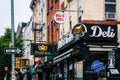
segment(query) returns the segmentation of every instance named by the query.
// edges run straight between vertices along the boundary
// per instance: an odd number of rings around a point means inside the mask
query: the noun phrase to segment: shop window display
[[[87,64],[86,68],[87,66],[86,70],[87,68],[86,73],[87,77],[86,75],[87,80],[102,80],[106,78],[107,77],[106,72],[107,74],[107,57],[108,53],[106,52],[89,52],[88,57]]]
[[[74,65],[74,79],[77,80],[83,80],[83,61],[78,61],[80,62],[76,62]]]

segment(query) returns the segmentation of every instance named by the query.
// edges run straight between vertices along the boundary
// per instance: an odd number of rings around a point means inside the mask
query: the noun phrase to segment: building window
[[[49,26],[47,28],[47,41],[50,42],[50,35],[49,32],[50,34]]]
[[[64,63],[64,69],[63,72],[64,70],[63,76],[64,74],[64,80],[67,80],[68,78],[68,67],[67,60],[65,60]]]
[[[33,20],[32,22],[32,30],[36,29],[35,28],[35,24]]]
[[[63,1],[63,3],[61,5],[61,9],[64,10],[65,6],[64,8],[65,1]]]
[[[51,25],[51,33],[52,31],[51,35],[52,43],[54,42],[54,25],[52,20]]]
[[[67,6],[68,5],[66,0],[62,2],[61,6],[61,10],[66,10]]]
[[[47,12],[49,12],[50,8],[50,0],[48,0],[47,5]]]
[[[83,79],[83,61],[79,61],[75,63],[74,66],[74,75],[76,80],[79,79],[83,80],[81,79]]]
[[[50,9],[54,8],[53,7],[53,5],[54,1],[52,0],[51,0]]]
[[[43,4],[43,7],[45,7],[46,0],[42,0]]]
[[[56,4],[57,1],[58,0],[54,0]]]
[[[116,0],[104,0],[107,2],[116,2]]]
[[[72,21],[70,19],[70,29],[72,29]]]
[[[78,17],[78,21],[80,24],[81,20],[81,17],[82,16]]]
[[[51,4],[53,5],[54,4],[54,0],[51,0]]]
[[[116,0],[105,0],[105,16],[106,20],[115,20],[116,18]]]
[[[82,0],[78,0],[78,22],[82,22],[81,21],[82,9]]]

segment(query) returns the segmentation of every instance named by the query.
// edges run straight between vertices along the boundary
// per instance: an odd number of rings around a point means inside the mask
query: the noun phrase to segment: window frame
[[[105,13],[105,20],[116,20],[116,0],[114,2],[108,1],[105,0],[105,9],[104,7]],[[113,6],[114,10],[107,10],[106,12],[106,9],[107,5],[114,6],[114,8]],[[111,18],[110,16],[111,14]]]

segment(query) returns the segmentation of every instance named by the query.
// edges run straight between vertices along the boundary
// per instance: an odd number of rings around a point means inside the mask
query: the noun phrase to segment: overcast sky
[[[32,12],[30,8],[29,8],[31,1],[32,0],[14,0],[14,22],[15,32],[17,28],[19,22],[28,22],[29,21],[32,14]],[[1,0],[0,3],[0,36],[3,35],[6,27],[10,27],[11,29],[11,0]]]

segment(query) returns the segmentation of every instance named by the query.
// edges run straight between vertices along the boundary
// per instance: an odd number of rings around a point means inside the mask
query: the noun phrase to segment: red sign
[[[60,23],[58,24],[64,23],[65,19],[64,14],[63,12],[56,12],[54,15],[54,19],[56,23]]]

